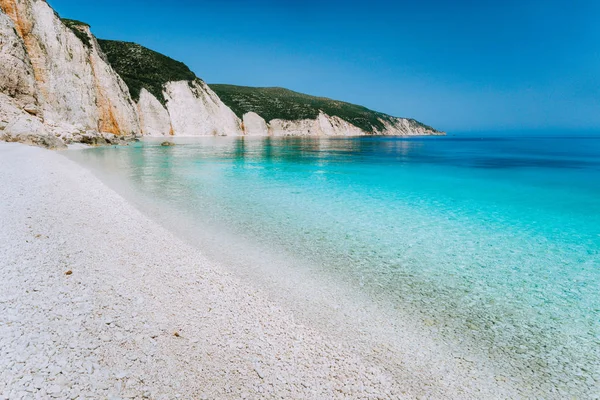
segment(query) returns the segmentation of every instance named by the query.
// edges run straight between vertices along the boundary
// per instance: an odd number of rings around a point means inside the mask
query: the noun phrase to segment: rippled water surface
[[[113,147],[70,152],[69,156],[103,174],[120,180],[152,200],[185,212],[189,221],[203,227],[214,226],[264,247],[278,248],[339,278],[353,283],[369,296],[413,310],[447,336],[463,336],[489,356],[509,359],[518,368],[532,373],[552,389],[585,397],[594,396],[600,377],[600,137],[475,137],[434,138],[362,138],[340,139],[295,138],[222,138],[180,139],[175,147],[162,147],[152,140],[127,147]]]

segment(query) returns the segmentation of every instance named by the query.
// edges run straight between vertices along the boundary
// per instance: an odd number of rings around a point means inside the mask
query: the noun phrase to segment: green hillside
[[[141,89],[144,88],[151,93],[164,105],[166,101],[163,94],[163,88],[166,83],[173,81],[192,81],[198,78],[186,65],[135,43],[127,42],[103,40],[98,39],[98,43],[112,66],[125,82],[129,88],[131,96],[135,101],[139,100]]]
[[[240,117],[249,112],[255,112],[264,118],[267,122],[276,119],[294,120],[305,119],[315,119],[319,114],[320,110],[331,116],[336,116],[370,133],[377,129],[383,129],[381,120],[388,121],[393,118],[388,115],[373,111],[361,106],[321,97],[316,97],[281,88],[260,88],[214,84],[210,86],[227,106],[228,106]],[[420,126],[435,130],[415,120],[409,120],[416,126]]]

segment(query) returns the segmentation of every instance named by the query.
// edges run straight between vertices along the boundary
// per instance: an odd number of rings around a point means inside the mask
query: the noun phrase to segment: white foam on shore
[[[152,220],[85,169],[57,153],[21,145],[0,143],[0,227],[0,318],[0,398],[19,398],[31,393],[58,394],[57,398],[78,394],[95,397],[148,395],[153,398],[244,398],[497,398],[518,397],[480,361],[459,359],[446,344],[428,336],[408,319],[402,327],[387,316],[386,310],[320,277],[311,277],[297,268],[240,270],[239,259],[259,261],[261,255],[233,239],[228,251],[235,256],[215,262]],[[163,209],[156,209],[156,215],[167,219]]]

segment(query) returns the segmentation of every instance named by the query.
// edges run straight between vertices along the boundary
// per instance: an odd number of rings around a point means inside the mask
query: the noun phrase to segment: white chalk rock
[[[21,107],[31,104],[33,105],[37,104],[37,88],[32,64],[27,53],[23,39],[19,36],[13,21],[7,14],[0,12],[0,92],[14,99],[15,103]]]
[[[226,106],[214,92],[201,80],[190,82],[184,81],[170,82],[165,85],[165,97],[167,101],[167,108],[175,136],[233,136],[242,135],[241,121],[230,108]]]
[[[142,134],[150,136],[168,136],[173,134],[169,113],[156,97],[150,93],[145,89],[141,89],[140,98],[138,102],[138,109]]]
[[[63,122],[82,125],[87,129],[92,129],[121,135],[139,132],[139,117],[124,83],[105,61],[88,27],[83,25],[76,28],[89,37],[89,44],[85,44],[65,25],[45,1],[27,0],[1,0],[0,5],[3,12],[0,22],[3,32],[9,32],[10,28],[6,21],[6,15],[12,19],[16,33],[21,38],[23,51],[19,50],[19,42],[9,35],[12,41],[17,44],[14,51],[16,57],[15,66],[11,68],[10,80],[4,79],[4,85],[12,85],[14,92],[29,97],[27,103],[37,104],[46,122],[53,123]],[[35,83],[32,89],[32,78]]]
[[[366,135],[367,133],[355,126],[347,122],[336,116],[332,117],[322,112],[314,120],[308,119],[294,121],[277,119],[273,120],[269,123],[269,133],[274,136],[353,136]]]
[[[29,116],[19,105],[16,99],[7,95],[3,93],[0,93],[0,120],[4,125],[8,125],[10,123],[23,116]]]
[[[269,135],[276,136],[314,136],[318,135],[319,130],[315,120],[308,119],[291,121],[289,120],[275,119],[269,122]]]
[[[63,141],[50,133],[42,123],[36,118],[29,116],[22,116],[8,125],[3,132],[4,140],[14,142],[18,142],[45,147],[53,149],[61,149],[66,147]]]
[[[253,112],[248,112],[243,117],[243,121],[244,133],[249,136],[266,136],[269,134],[268,127],[266,121],[262,117],[257,114]]]
[[[321,112],[317,119],[318,123],[319,135],[328,136],[356,136],[365,135],[366,132],[346,121],[336,116],[332,117],[328,115]]]
[[[434,131],[417,123],[416,121],[403,118],[398,118],[392,117],[390,121],[380,119],[385,128],[373,132],[378,135],[395,136],[409,136],[432,135],[444,135],[444,133]]]

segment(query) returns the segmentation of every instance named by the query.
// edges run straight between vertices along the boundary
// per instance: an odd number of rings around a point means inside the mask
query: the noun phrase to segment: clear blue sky
[[[282,1],[256,0],[105,0],[101,1],[49,0],[50,4],[64,17],[82,20],[91,24],[93,32],[100,38],[134,41],[184,62],[208,83],[227,83],[252,86],[279,86],[306,93],[348,101],[394,115],[412,117],[447,131],[522,129],[571,129],[600,130],[600,1],[592,0],[499,0],[341,1],[288,0]]]

